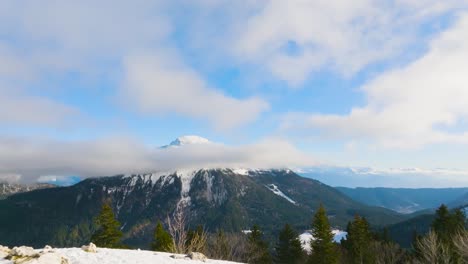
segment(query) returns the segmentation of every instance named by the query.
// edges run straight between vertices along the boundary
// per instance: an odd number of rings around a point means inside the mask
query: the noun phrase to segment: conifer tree
[[[357,215],[354,217],[354,221],[349,223],[347,229],[347,236],[346,241],[343,241],[343,245],[347,250],[349,254],[351,263],[361,264],[366,263],[374,263],[374,257],[370,248],[373,240],[372,235],[369,229],[369,225],[365,218],[364,218]]]
[[[257,225],[254,225],[248,237],[248,263],[263,264],[267,264],[272,263],[272,260],[268,250],[268,245],[263,239],[263,234]]]
[[[325,209],[321,204],[313,218],[312,227],[312,234],[315,239],[311,241],[312,254],[311,254],[309,259],[309,263],[314,264],[333,264],[338,263],[339,257],[337,248],[333,241],[333,236]]]
[[[450,229],[452,228],[450,225],[451,220],[451,216],[448,208],[446,205],[442,204],[437,210],[436,212],[436,216],[432,224],[432,228],[439,238],[440,239],[445,242],[449,240],[450,238]]]
[[[302,263],[304,255],[298,235],[290,226],[289,224],[286,224],[282,230],[279,235],[279,240],[277,246],[275,247],[276,255],[276,260],[275,258],[276,263],[293,264]]]
[[[100,214],[96,217],[95,221],[98,227],[98,228],[92,236],[91,241],[100,247],[111,248],[122,248],[123,246],[121,242],[121,239],[123,235],[122,231],[120,229],[120,223],[116,220],[112,209],[109,203],[105,203],[102,207]]]
[[[432,224],[432,228],[442,246],[446,247],[456,263],[460,258],[455,249],[455,244],[454,246],[453,240],[456,235],[465,230],[466,219],[464,213],[459,209],[455,210],[452,214],[449,210],[448,207],[443,204],[436,210],[436,216]]]
[[[170,234],[164,229],[162,224],[161,221],[158,221],[154,232],[152,244],[151,243],[151,248],[153,251],[170,252],[172,251],[173,247],[173,240]]]

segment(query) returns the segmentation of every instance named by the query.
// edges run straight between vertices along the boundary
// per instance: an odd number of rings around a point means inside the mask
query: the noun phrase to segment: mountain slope
[[[355,200],[368,205],[384,207],[402,213],[412,213],[420,210],[436,208],[442,204],[446,204],[462,197],[464,195],[468,195],[468,188],[442,188],[438,189],[434,188],[423,188],[419,189],[401,188],[357,188],[335,187],[340,191]]]
[[[177,205],[182,203],[187,205],[189,223],[193,227],[200,224],[212,232],[221,227],[227,231],[238,231],[249,228],[255,223],[259,224],[269,233],[279,230],[284,223],[289,223],[301,230],[309,227],[313,212],[321,202],[328,208],[331,224],[344,228],[346,224],[356,213],[365,216],[375,225],[385,225],[402,220],[402,216],[387,209],[366,206],[356,202],[332,188],[317,181],[301,177],[288,170],[263,170],[201,169],[201,170],[106,177],[85,180],[73,186],[39,190],[12,196],[0,202],[0,244],[26,244],[40,247],[47,243],[56,246],[73,246],[88,242],[89,238],[95,227],[92,220],[98,213],[102,204],[107,201],[111,202],[125,234],[125,243],[137,247],[146,248],[150,242],[153,229],[157,220],[165,220],[175,209]]]
[[[56,186],[54,185],[43,183],[30,184],[30,185],[14,183],[2,182],[0,182],[0,199],[4,199],[9,196],[17,193],[21,193],[30,191],[38,189],[51,188]]]

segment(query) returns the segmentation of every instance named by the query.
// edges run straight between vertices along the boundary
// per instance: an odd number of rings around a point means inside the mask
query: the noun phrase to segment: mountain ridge
[[[0,202],[0,243],[11,245],[22,243],[40,246],[47,243],[56,246],[72,246],[86,242],[94,229],[93,218],[99,211],[103,203],[110,202],[122,227],[126,243],[132,246],[143,248],[148,247],[155,223],[159,220],[164,221],[180,203],[186,205],[191,227],[201,224],[212,233],[219,228],[229,231],[239,231],[248,229],[254,224],[259,224],[268,234],[275,234],[286,222],[300,230],[308,230],[314,210],[322,203],[327,208],[330,220],[334,226],[344,229],[348,221],[358,214],[365,216],[373,225],[384,225],[404,220],[402,215],[386,209],[367,206],[354,201],[333,188],[318,181],[301,177],[290,170],[201,169],[185,172],[124,175],[86,179],[76,185],[35,191],[12,196]],[[286,196],[293,200],[295,204],[277,193],[278,190]],[[276,188],[268,188],[273,184]]]

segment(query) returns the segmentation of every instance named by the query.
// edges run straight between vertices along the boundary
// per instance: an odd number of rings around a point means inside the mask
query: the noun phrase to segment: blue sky
[[[147,169],[158,169],[163,158],[154,156],[153,150],[181,135],[199,135],[222,144],[248,156],[267,156],[261,161],[220,155],[219,149],[206,157],[219,157],[240,166],[262,166],[271,165],[301,167],[320,165],[390,168],[395,167],[448,168],[467,170],[468,116],[468,8],[468,1],[384,1],[362,0],[347,3],[343,1],[213,1],[209,0],[181,1],[138,0],[134,1],[7,1],[0,3],[0,173],[5,178],[21,175],[25,179],[62,175],[92,176]],[[276,156],[264,153],[283,153]]]

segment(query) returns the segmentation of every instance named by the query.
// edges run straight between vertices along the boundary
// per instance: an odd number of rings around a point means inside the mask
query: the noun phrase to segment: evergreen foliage
[[[90,240],[99,247],[112,248],[120,248],[124,247],[121,241],[123,234],[120,228],[120,223],[116,220],[112,209],[109,203],[105,203],[102,207],[100,214],[96,217],[95,221],[98,227],[98,228],[92,236]]]
[[[312,235],[316,239],[311,241],[312,254],[309,259],[309,263],[314,264],[333,264],[338,263],[339,257],[337,248],[333,241],[333,236],[325,209],[321,204],[313,218],[312,227]]]
[[[263,264],[267,264],[272,263],[272,259],[268,249],[268,245],[263,239],[263,233],[260,229],[258,225],[253,225],[251,232],[248,237],[248,263]]]
[[[447,248],[448,253],[454,261],[458,261],[460,257],[455,251],[455,247],[453,242],[453,238],[463,231],[465,230],[466,219],[464,214],[459,208],[451,213],[448,207],[443,204],[437,209],[435,218],[432,224],[432,229],[435,233],[439,243],[444,247]]]
[[[293,264],[302,263],[304,257],[304,253],[302,249],[300,240],[299,240],[297,232],[292,229],[289,224],[286,224],[282,230],[279,235],[279,240],[275,249],[276,254],[275,259],[275,263],[288,264]]]
[[[367,263],[375,263],[375,257],[370,249],[370,245],[372,244],[373,240],[372,234],[369,229],[369,225],[365,218],[356,215],[353,221],[348,224],[347,231],[347,240],[342,241],[342,245],[346,248],[349,256],[350,263],[362,264]]]
[[[446,205],[441,205],[436,212],[436,216],[432,224],[432,228],[440,239],[445,243],[449,243],[452,237],[465,228],[465,216],[461,210],[455,210],[452,214]]]
[[[171,236],[164,228],[160,220],[158,222],[154,231],[153,240],[151,246],[152,251],[171,252],[173,247],[173,240]]]

